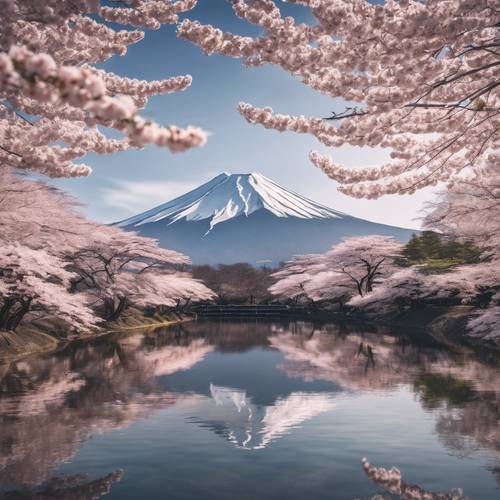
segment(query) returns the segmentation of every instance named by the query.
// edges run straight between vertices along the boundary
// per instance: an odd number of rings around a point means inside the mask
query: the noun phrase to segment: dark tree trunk
[[[27,313],[29,312],[32,299],[28,299],[28,300],[23,302],[20,308],[10,319],[8,327],[8,330],[15,330],[19,325]]]
[[[26,299],[17,300],[11,299],[5,303],[0,312],[0,328],[9,331],[14,331],[19,325],[30,309],[32,298],[28,298]],[[14,308],[18,303],[19,307]]]
[[[379,270],[380,266],[383,264],[386,259],[384,258],[372,266],[368,264],[368,271],[366,283],[366,292],[368,293],[373,291],[373,285],[375,280],[377,276],[381,274]]]
[[[107,321],[116,321],[122,314],[128,305],[128,301],[127,297],[118,297],[118,302],[116,305],[114,299],[105,299],[104,306],[104,316]]]
[[[6,330],[9,318],[10,318],[11,310],[15,304],[15,300],[11,298],[6,298],[3,305],[0,311],[0,330]]]

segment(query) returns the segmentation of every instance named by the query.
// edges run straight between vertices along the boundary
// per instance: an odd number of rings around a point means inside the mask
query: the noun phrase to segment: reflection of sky
[[[360,458],[365,455],[373,461],[385,466],[397,465],[405,473],[407,481],[420,484],[437,491],[448,491],[455,487],[463,487],[471,499],[492,500],[498,497],[493,475],[486,469],[495,463],[489,453],[480,452],[464,460],[456,457],[436,439],[433,416],[423,411],[411,390],[400,388],[384,394],[359,393],[337,399],[333,411],[318,415],[257,453],[247,452],[227,441],[226,435],[228,427],[220,422],[212,427],[193,425],[193,417],[208,406],[198,400],[187,400],[132,425],[124,432],[109,433],[84,443],[76,457],[62,468],[61,472],[84,470],[96,475],[110,463],[125,470],[123,481],[112,489],[109,499],[159,498],[225,500],[281,499],[298,500],[309,498],[324,500],[341,500],[356,498],[372,498],[378,490],[365,476],[361,469]]]
[[[279,351],[254,348],[243,353],[226,353],[214,352],[207,355],[203,362],[194,366],[188,371],[181,371],[161,379],[160,382],[167,390],[175,392],[194,392],[210,397],[210,383],[219,386],[243,390],[251,399],[254,404],[265,406],[272,405],[279,396],[286,396],[295,391],[308,392],[336,392],[341,389],[334,384],[320,380],[307,381],[288,377],[286,373],[276,367],[284,359]]]
[[[472,398],[447,400],[449,389],[437,389],[438,404],[425,404],[413,383],[416,368],[429,375],[437,372],[446,375],[459,360],[446,349],[423,348],[416,344],[399,345],[395,337],[372,333],[337,335],[335,326],[311,334],[310,325],[294,325],[295,335],[267,326],[271,339],[265,338],[266,323],[247,326],[247,336],[240,330],[244,324],[210,322],[187,324],[181,336],[149,336],[142,345],[140,335],[119,338],[118,356],[111,353],[116,346],[100,341],[101,349],[62,352],[55,356],[16,363],[16,377],[35,381],[26,388],[26,402],[37,412],[33,417],[20,415],[25,425],[9,424],[8,444],[14,443],[14,452],[29,451],[33,460],[27,463],[35,468],[51,459],[49,451],[60,443],[72,446],[60,456],[66,460],[56,474],[87,472],[94,478],[121,467],[125,471],[123,481],[112,488],[109,498],[124,499],[150,498],[199,499],[322,499],[373,498],[377,488],[365,477],[359,461],[364,455],[379,466],[399,466],[406,480],[434,491],[446,491],[462,486],[470,498],[491,499],[498,497],[493,475],[488,471],[499,464],[491,442],[485,439],[495,431],[493,416],[487,412],[499,372],[476,358],[464,358],[462,373],[484,389]],[[365,373],[362,362],[353,357],[361,336],[374,347],[377,368]],[[37,369],[43,381],[47,372],[64,379],[73,374],[60,398],[53,395],[58,384],[37,386]],[[31,388],[41,387],[39,398],[49,398],[45,406],[34,400]],[[464,451],[458,439],[464,434],[473,447]],[[34,433],[48,436],[47,441],[28,440]],[[292,377],[287,372],[287,363],[296,362]],[[371,377],[374,384],[360,382]],[[149,401],[150,409],[139,411]],[[260,451],[247,453],[242,447]],[[78,429],[85,430],[82,440]],[[303,359],[296,358],[300,349]]]
[[[97,219],[107,221],[122,219],[182,193],[223,171],[236,173],[259,171],[289,188],[341,211],[382,222],[415,227],[417,210],[428,194],[401,197],[393,196],[377,201],[354,200],[336,192],[336,185],[310,164],[307,155],[310,149],[327,150],[311,137],[297,134],[280,134],[247,124],[236,111],[237,103],[242,100],[260,106],[271,105],[277,112],[327,117],[332,109],[343,109],[343,103],[312,91],[281,70],[273,67],[245,69],[238,60],[217,56],[207,57],[196,47],[175,37],[175,29],[170,25],[159,30],[147,32],[145,40],[130,47],[127,56],[115,58],[105,64],[106,68],[118,74],[147,79],[158,79],[189,72],[194,78],[193,84],[186,92],[152,98],[144,114],[162,123],[197,124],[213,134],[204,148],[175,156],[154,146],[138,152],[126,152],[110,156],[91,156],[86,160],[94,169],[94,175],[86,179],[74,179],[55,182],[78,196],[88,205],[86,212]],[[189,14],[191,18],[245,35],[253,35],[258,32],[254,27],[236,18],[227,0],[200,0],[198,6]],[[351,166],[375,165],[388,158],[386,153],[378,149],[345,147],[334,151],[335,160]],[[279,3],[286,14],[296,15],[299,21],[310,21],[309,13],[299,6]]]

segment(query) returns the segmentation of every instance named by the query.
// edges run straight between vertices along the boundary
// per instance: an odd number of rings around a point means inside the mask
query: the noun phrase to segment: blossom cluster
[[[426,226],[448,235],[457,235],[463,239],[471,239],[491,257],[500,259],[500,172],[498,166],[500,162],[500,153],[492,152],[486,158],[482,166],[471,173],[458,178],[439,194],[437,199],[429,204],[426,216],[424,220]]]
[[[176,251],[160,248],[155,240],[90,221],[75,212],[73,202],[65,195],[41,182],[28,180],[5,168],[0,171],[0,183],[3,187],[0,202],[0,330],[14,330],[27,316],[55,314],[60,321],[68,323],[68,329],[78,328],[91,329],[97,328],[102,319],[117,319],[130,304],[142,307],[162,306],[175,307],[178,302],[188,300],[209,300],[213,293],[185,269],[190,259]]]
[[[256,37],[242,37],[195,21],[185,20],[178,26],[178,35],[194,43],[208,54],[219,53],[242,59],[249,66],[273,64],[300,78],[304,84],[333,98],[341,98],[346,107],[326,119],[277,114],[270,107],[260,108],[241,102],[238,111],[250,122],[273,130],[310,134],[327,146],[338,147],[347,144],[362,147],[380,146],[391,151],[391,161],[376,168],[348,168],[335,162],[331,157],[311,152],[311,160],[331,178],[339,183],[343,192],[355,197],[376,198],[386,194],[404,194],[454,178],[468,168],[480,168],[487,155],[499,148],[500,66],[498,59],[500,13],[490,1],[444,0],[439,2],[391,1],[376,5],[366,0],[287,0],[309,7],[316,21],[314,25],[298,23],[291,17],[283,17],[273,0],[235,0],[232,7],[237,16],[260,27],[264,33]]]
[[[57,311],[61,318],[69,321],[73,324],[89,329],[96,325],[96,318],[88,306],[87,301],[82,295],[70,299],[65,289],[72,275],[64,270],[64,263],[62,258],[39,249],[35,250],[16,242],[9,244],[2,243],[0,250],[0,301],[3,305],[0,317],[0,330],[14,330],[29,311],[32,305],[43,306],[44,310],[49,313]]]
[[[123,8],[115,7],[101,7],[98,12],[104,20],[121,24],[152,29],[159,29],[162,24],[175,24],[179,19],[178,14],[192,9],[196,6],[198,0],[178,0],[173,3],[155,0],[151,1],[147,0],[134,0],[132,8],[128,7]]]
[[[460,488],[449,493],[437,493],[426,490],[418,485],[410,485],[403,480],[400,470],[395,467],[388,469],[381,467],[376,467],[369,462],[366,458],[362,458],[362,467],[366,474],[373,482],[382,487],[391,493],[397,495],[404,500],[428,500],[467,500]]]
[[[0,38],[0,160],[7,165],[37,172],[54,177],[89,175],[91,168],[79,161],[89,152],[107,154],[131,148],[141,148],[151,143],[177,153],[206,143],[206,133],[198,127],[163,126],[140,117],[140,111],[146,104],[149,96],[184,91],[193,80],[187,75],[151,81],[122,77],[92,66],[116,54],[125,55],[128,46],[142,39],[145,33],[137,30],[116,30],[102,22],[107,21],[138,27],[157,28],[161,25],[178,22],[178,14],[196,6],[196,0],[182,0],[163,2],[152,0],[138,0],[120,7],[102,6],[99,0],[76,2],[66,0],[45,2],[45,7],[41,8],[40,3],[29,0],[9,0],[2,13],[3,31]],[[122,132],[125,137],[121,140],[107,139],[97,127],[108,127]],[[83,145],[78,145],[78,139],[86,138]],[[47,134],[51,121],[53,130]],[[39,134],[43,127],[45,136]]]

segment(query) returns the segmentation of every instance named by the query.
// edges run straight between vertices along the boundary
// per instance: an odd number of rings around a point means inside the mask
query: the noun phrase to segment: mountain
[[[323,252],[345,237],[373,234],[389,235],[406,242],[414,231],[407,229],[380,224],[353,217],[320,204],[286,189],[259,173],[241,174],[223,173],[188,193],[142,213],[115,223],[119,227],[158,239],[162,246],[180,251],[190,256],[195,264],[213,264],[243,262],[260,265],[264,264],[275,265],[297,254]]]

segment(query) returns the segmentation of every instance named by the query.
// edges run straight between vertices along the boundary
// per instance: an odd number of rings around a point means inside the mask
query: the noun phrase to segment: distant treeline
[[[217,266],[203,265],[193,267],[193,277],[202,280],[204,284],[214,291],[216,295],[215,301],[219,304],[262,304],[271,302],[273,298],[268,289],[274,281],[271,276],[276,269],[265,267],[258,268],[246,263],[238,263],[230,265],[221,265]]]

